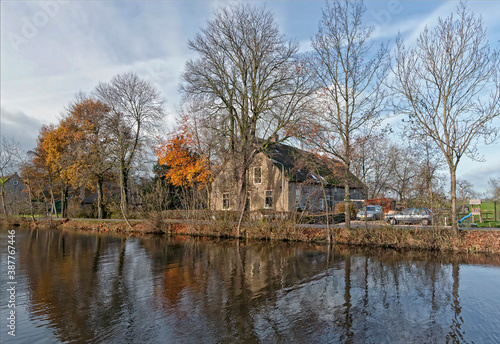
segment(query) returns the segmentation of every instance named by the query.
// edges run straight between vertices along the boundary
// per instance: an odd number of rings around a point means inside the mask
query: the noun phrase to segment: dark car
[[[435,215],[430,209],[426,208],[407,208],[398,213],[391,215],[386,216],[387,221],[394,225],[399,223],[420,224],[425,225],[423,226],[432,225],[435,221]]]

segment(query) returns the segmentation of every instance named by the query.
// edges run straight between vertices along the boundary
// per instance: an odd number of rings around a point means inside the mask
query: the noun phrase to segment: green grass
[[[494,211],[494,202],[490,202],[492,201],[488,202],[483,202],[481,205],[481,211],[485,211],[493,213]],[[500,202],[497,202],[497,214],[500,214]]]
[[[495,211],[494,202],[483,202],[481,205],[481,212],[483,219],[484,222],[489,223],[487,222],[492,222],[492,225],[494,225],[495,217]],[[497,224],[500,223],[500,202],[497,202],[496,207],[496,212]]]
[[[500,221],[497,220],[497,222],[496,227],[494,220],[492,221],[486,221],[483,223],[476,222],[475,224],[476,224],[478,228],[500,228]]]

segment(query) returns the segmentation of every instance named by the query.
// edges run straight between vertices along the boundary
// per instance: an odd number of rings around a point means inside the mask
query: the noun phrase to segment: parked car
[[[366,205],[366,210],[364,206],[357,214],[356,217],[358,220],[365,219],[365,218],[369,220],[377,220],[382,218],[383,214],[382,207],[378,205]]]
[[[415,224],[419,223],[425,226],[435,224],[436,216],[430,209],[426,208],[408,208],[394,214],[389,214],[386,216],[386,220],[393,225],[400,223],[406,223]]]

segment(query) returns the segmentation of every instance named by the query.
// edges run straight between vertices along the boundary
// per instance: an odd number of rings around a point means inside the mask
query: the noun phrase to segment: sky
[[[57,123],[63,111],[79,91],[90,92],[101,82],[108,82],[117,73],[132,72],[154,84],[164,96],[167,113],[165,123],[167,127],[175,122],[181,99],[178,89],[181,74],[187,61],[197,56],[186,45],[213,17],[214,11],[235,1],[55,1],[35,1],[1,0],[1,67],[0,100],[1,106],[0,133],[3,138],[14,138],[27,150],[35,147],[37,134],[43,124]],[[457,9],[458,1],[379,1],[365,1],[367,8],[365,22],[375,28],[373,37],[377,42],[388,41],[392,47],[399,31],[410,46],[426,26],[432,28],[439,17],[445,18]],[[302,53],[310,50],[310,39],[317,31],[325,1],[248,1],[254,5],[264,5],[274,13],[280,29],[286,38],[299,41]],[[459,163],[458,178],[469,180],[479,192],[486,192],[488,178],[500,178],[500,142],[490,145],[478,145],[479,153],[484,156],[486,162],[474,162],[467,158]],[[469,1],[468,7],[483,17],[491,46],[499,50],[500,14],[500,1]]]

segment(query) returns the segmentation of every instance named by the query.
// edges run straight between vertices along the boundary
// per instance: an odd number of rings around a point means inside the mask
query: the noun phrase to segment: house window
[[[320,198],[319,201],[320,210],[325,210],[325,205],[324,198]]]
[[[222,196],[222,209],[227,209],[225,210],[229,209],[229,193],[223,193]]]
[[[265,192],[265,208],[272,208],[273,206],[273,194],[272,190],[268,190],[266,191]]]
[[[332,207],[331,195],[326,195],[327,207],[330,208]]]
[[[262,182],[261,175],[261,167],[254,167],[254,184],[260,184]]]

